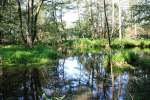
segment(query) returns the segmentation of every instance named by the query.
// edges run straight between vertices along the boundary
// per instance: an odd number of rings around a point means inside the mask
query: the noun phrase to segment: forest
[[[150,40],[150,0],[0,0],[0,100],[149,100],[150,91]]]

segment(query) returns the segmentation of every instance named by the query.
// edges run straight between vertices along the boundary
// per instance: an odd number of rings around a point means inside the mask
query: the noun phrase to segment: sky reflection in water
[[[84,65],[83,65],[79,62],[79,58],[77,57],[69,57],[65,59],[60,59],[59,61],[58,70],[59,74],[59,78],[62,79],[69,81],[71,81],[72,84],[71,84],[74,89],[74,90],[78,91],[80,85],[81,86],[87,86],[85,87],[90,88],[93,95],[93,97],[99,98],[99,100],[105,100],[106,98],[110,100],[112,99],[112,84],[111,77],[109,74],[108,78],[108,82],[110,83],[105,83],[109,85],[107,86],[109,87],[105,86],[104,88],[104,84],[105,84],[103,81],[100,81],[98,85],[97,83],[98,79],[97,80],[96,75],[92,76],[91,72],[86,69]],[[126,95],[126,89],[129,78],[128,74],[129,73],[125,72],[116,77],[114,81],[114,93],[120,91],[119,97],[118,95],[118,100],[124,100],[124,99]],[[100,65],[99,67],[101,70],[102,71],[97,74],[100,74],[101,76],[105,76],[106,72],[104,66],[103,68],[102,64],[98,64]],[[106,90],[103,89],[106,88]],[[92,78],[93,76],[93,80]],[[119,86],[120,83],[120,87]],[[120,88],[120,90],[118,89]],[[94,71],[95,73],[95,70]],[[105,91],[107,92],[104,92]]]

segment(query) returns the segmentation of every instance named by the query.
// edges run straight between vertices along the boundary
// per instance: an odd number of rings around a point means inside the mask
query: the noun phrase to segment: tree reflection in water
[[[69,90],[68,91],[71,93],[79,95],[78,93],[79,91],[81,95],[87,91],[87,92],[89,91],[91,95],[89,99],[97,99],[101,100],[114,99],[118,99],[114,97],[116,97],[120,98],[120,99],[125,97],[125,94],[123,94],[125,90],[127,82],[128,82],[128,74],[125,72],[118,74],[114,75],[112,68],[111,59],[110,59],[109,63],[110,63],[109,67],[107,67],[105,68],[103,63],[104,55],[103,56],[101,52],[100,54],[90,54],[82,55],[78,57],[77,56],[73,57],[70,57],[65,59],[65,63],[63,62],[64,60],[59,60],[58,70],[58,74],[59,72],[63,73],[62,72],[61,68],[63,64],[64,78],[64,79],[68,81],[69,83],[64,85],[62,88],[66,87],[65,88],[65,91]],[[60,75],[59,73],[59,77],[62,77],[61,73]],[[82,90],[83,88],[84,92],[82,94]],[[124,82],[120,82],[123,80],[124,80]],[[66,86],[69,84],[69,87]],[[87,95],[86,93],[85,95]],[[122,85],[123,84],[125,85]],[[123,86],[125,87],[122,87]],[[72,91],[69,91],[70,90]]]
[[[148,69],[143,69],[139,68],[139,69],[134,70],[129,73],[132,73],[132,77],[131,75],[130,78],[128,85],[128,93],[131,97],[133,100],[149,100],[150,90],[150,71],[149,67]]]
[[[0,76],[1,79],[0,84],[0,91],[1,97],[0,95],[1,100],[16,100],[20,99],[27,100],[39,100],[41,95],[41,87],[40,76],[39,76],[40,74],[38,69],[34,68],[30,69],[26,68],[4,68],[4,66],[1,70],[2,74],[3,72],[2,76]]]

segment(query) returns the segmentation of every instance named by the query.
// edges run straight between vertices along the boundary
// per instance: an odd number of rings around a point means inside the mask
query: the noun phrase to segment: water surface
[[[56,99],[53,97],[62,97],[66,100],[148,100],[150,93],[150,64],[149,57],[150,59],[150,54],[149,50],[144,51],[144,50],[137,51],[131,50],[123,51],[115,50],[110,53],[108,52],[101,51],[94,53],[85,53],[68,56],[63,57],[56,60],[57,63],[53,65],[31,66],[22,66],[18,65],[13,67],[0,66],[0,100],[41,100]],[[132,55],[129,62],[132,67],[129,67],[122,65],[119,67],[114,66],[114,62],[115,63],[121,60],[113,61],[114,55],[117,58],[118,55],[124,52],[128,52],[126,53]],[[133,56],[134,53],[137,56]]]

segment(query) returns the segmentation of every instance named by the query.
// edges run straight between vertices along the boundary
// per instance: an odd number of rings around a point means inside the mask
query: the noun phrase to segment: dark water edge
[[[115,50],[111,52],[100,51],[95,53],[82,53],[64,57],[57,60],[55,65],[51,65],[31,66],[22,66],[16,65],[15,67],[11,67],[1,66],[0,69],[0,100],[49,100],[47,99],[57,100],[57,99],[61,100],[61,97],[65,99],[62,100],[149,100],[150,90],[150,50]],[[133,66],[131,67],[127,67],[126,64],[127,63]],[[125,65],[121,63],[125,61]]]

